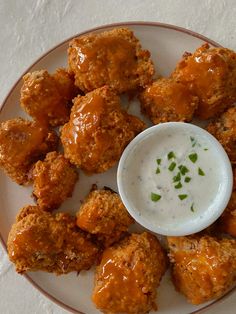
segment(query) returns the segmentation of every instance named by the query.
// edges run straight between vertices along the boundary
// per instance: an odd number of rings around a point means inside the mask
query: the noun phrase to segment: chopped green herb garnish
[[[191,136],[190,135],[191,144],[192,142],[192,147],[194,147],[195,146],[197,142],[195,138]]]
[[[193,212],[195,211],[192,203],[190,210]]]
[[[189,173],[189,170],[186,166],[182,165],[181,165],[178,167],[182,175],[185,175],[188,171]]]
[[[156,202],[160,200],[161,199],[161,195],[155,193],[151,193],[151,200],[154,202]]]
[[[179,189],[183,187],[182,186],[181,182],[177,182],[179,183],[176,185],[175,184],[175,189]]]
[[[176,165],[176,163],[174,162],[172,162],[169,167],[169,169],[168,167],[169,171],[173,171],[175,169]]]
[[[183,200],[185,199],[189,196],[186,194],[181,194],[177,196],[180,198],[178,199]]]
[[[159,174],[161,172],[159,166],[156,170],[156,174]]]
[[[203,170],[199,167],[198,170],[198,174],[201,176],[205,176],[205,174]]]
[[[181,180],[181,175],[179,171],[176,176],[173,177],[173,182],[177,182]]]
[[[156,159],[157,164],[160,165],[161,163],[161,159]]]
[[[185,180],[183,180],[187,183],[189,183],[191,181],[191,177],[185,177]]]
[[[171,158],[176,158],[176,157],[173,151],[169,152],[167,156],[168,156],[168,160],[173,159]]]
[[[194,163],[197,161],[198,157],[197,153],[193,153],[188,156],[190,160]]]
[[[204,148],[204,151],[208,151],[208,148]]]

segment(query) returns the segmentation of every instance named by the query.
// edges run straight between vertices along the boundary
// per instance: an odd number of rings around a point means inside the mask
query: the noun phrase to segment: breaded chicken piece
[[[123,235],[127,232],[128,228],[134,221],[127,211],[120,198],[118,194],[112,191],[107,189],[103,189],[99,190],[96,189],[91,191],[84,201],[77,214],[77,225],[82,229],[92,234],[96,235],[98,240],[102,243],[104,247],[108,247],[115,242],[119,241]]]
[[[154,124],[172,121],[191,121],[193,115],[198,105],[198,97],[194,96],[185,85],[170,78],[162,78],[154,82],[143,91],[139,96],[141,104],[141,110],[143,114],[147,115]]]
[[[40,124],[20,118],[16,118],[0,123],[0,166],[11,178],[11,179],[19,184],[27,184],[31,179],[29,171],[34,163],[45,156],[48,152],[56,149],[58,142],[58,138],[55,132]]]
[[[57,209],[67,198],[72,196],[73,189],[78,178],[78,175],[74,167],[70,163],[63,155],[58,153],[54,151],[47,154],[44,161],[38,161],[35,165],[33,169],[33,195],[36,199],[38,204],[42,209],[49,210]]]
[[[86,172],[90,174],[104,172],[113,166],[119,159],[123,151],[129,142],[140,132],[144,129],[145,125],[140,119],[134,116],[127,114],[127,112],[121,109],[119,97],[106,85],[89,93],[84,96],[79,96],[74,99],[74,104],[71,112],[70,121],[64,125],[61,131],[61,139],[64,149],[65,156],[72,163],[79,167]]]
[[[210,123],[207,128],[207,131],[211,133],[222,145],[226,151],[232,163],[236,163],[236,107],[231,107],[216,120]]]
[[[230,234],[232,237],[236,237],[236,167],[233,167],[233,177],[234,181],[233,186],[233,191],[229,202],[226,208],[221,216],[217,222],[217,226],[222,232]]]
[[[186,85],[199,97],[199,105],[195,115],[202,119],[207,119],[215,116],[220,113],[231,105],[236,101],[236,53],[233,51],[226,48],[211,48],[208,44],[204,44],[193,53],[185,53],[182,60],[177,65],[172,75],[172,77]]]
[[[157,292],[157,288],[167,268],[166,256],[156,237],[149,233],[145,232],[141,234],[133,234],[123,240],[114,246],[106,249],[103,253],[101,263],[96,269],[95,284],[92,299],[98,309],[105,313],[114,314],[112,313],[144,314],[157,309],[156,302]]]
[[[52,126],[56,126],[64,124],[69,120],[70,108],[69,103],[70,105],[72,99],[78,94],[78,89],[74,85],[73,76],[64,69],[58,69],[52,76],[45,70],[35,71],[31,73],[27,73],[23,78],[23,85],[21,89],[21,95],[20,102],[23,109],[32,117],[37,120],[46,122]]]
[[[75,38],[70,42],[68,52],[68,58],[69,68],[75,76],[75,84],[85,93],[108,84],[116,93],[121,93],[137,89],[139,86],[144,87],[151,83],[154,72],[154,65],[150,58],[150,52],[146,50],[142,50],[139,40],[135,37],[132,31],[126,28],[117,28],[98,34],[93,33]]]
[[[177,290],[185,295],[192,304],[199,304],[222,296],[233,283],[236,278],[236,240],[225,239],[219,240],[216,238],[208,236],[190,236],[186,237],[168,237],[168,242],[170,250],[169,256],[172,264],[172,274],[173,282]]]
[[[54,273],[58,275],[68,273],[74,271],[88,270],[94,263],[97,257],[98,249],[89,239],[87,235],[76,227],[75,218],[71,217],[65,213],[58,213],[54,215],[47,212],[43,211],[37,206],[27,206],[21,210],[17,217],[17,221],[13,225],[9,234],[7,247],[10,260],[14,263],[18,273],[23,273],[27,271],[35,271],[40,270]]]
[[[234,190],[232,194],[229,202],[226,209],[224,211],[218,222],[220,229],[222,232],[230,234],[232,237],[236,237],[236,190]]]

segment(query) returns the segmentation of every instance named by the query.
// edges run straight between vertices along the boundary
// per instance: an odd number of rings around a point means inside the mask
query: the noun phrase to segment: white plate
[[[174,68],[177,62],[185,51],[193,51],[203,43],[207,41],[213,46],[217,46],[218,44],[202,36],[184,29],[168,25],[156,23],[141,23],[127,23],[108,25],[85,32],[86,33],[93,31],[99,32],[120,26],[128,27],[133,30],[135,34],[141,42],[142,46],[150,51],[158,73],[164,76],[169,75]],[[72,312],[77,313],[95,314],[100,312],[96,310],[90,298],[93,286],[93,270],[82,272],[78,277],[75,272],[68,275],[58,276],[42,272],[29,273],[26,277],[30,282],[49,298],[63,307]],[[22,187],[14,183],[7,177],[1,171],[0,176],[0,202],[1,206],[0,215],[0,226],[2,242],[5,248],[9,230],[14,221],[18,210],[25,205],[34,203],[31,197],[32,187]],[[169,272],[168,272],[163,279],[158,290],[158,303],[159,309],[158,313],[163,314],[174,314],[179,313],[184,314],[191,313],[210,306],[216,302],[195,306],[188,304],[186,300],[181,294],[177,293],[172,285]],[[80,178],[77,184],[72,198],[67,200],[60,209],[60,211],[67,211],[74,214],[78,209],[80,205],[80,201],[89,191],[92,184],[97,183],[99,187],[108,186],[117,191],[116,178],[116,167],[112,167],[114,168],[103,174],[87,177],[80,172]],[[56,68],[67,65],[67,50],[69,39],[51,50],[44,55],[31,66],[26,72],[41,69],[46,69],[52,73]],[[20,79],[13,87],[2,106],[0,116],[0,121],[2,121],[19,116],[27,117],[19,106],[19,96],[22,83]],[[130,108],[130,112],[140,115],[137,101],[133,101]]]

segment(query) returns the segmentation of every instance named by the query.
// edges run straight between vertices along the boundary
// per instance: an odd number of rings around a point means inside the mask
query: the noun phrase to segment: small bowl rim
[[[185,236],[199,232],[211,225],[217,220],[226,208],[232,193],[233,183],[233,176],[231,163],[227,154],[221,144],[214,136],[204,129],[192,123],[178,122],[166,122],[149,127],[137,135],[126,147],[119,161],[117,173],[117,184],[120,197],[126,208],[135,221],[147,229],[155,233],[166,236]],[[129,159],[133,149],[144,142],[144,139],[151,135],[156,134],[164,130],[162,129],[177,128],[185,128],[193,130],[201,136],[202,133],[213,146],[214,144],[218,154],[217,157],[221,159],[223,164],[222,165],[225,171],[225,176],[228,180],[223,180],[223,188],[222,197],[217,201],[217,205],[211,215],[204,215],[204,218],[197,220],[198,224],[194,226],[190,222],[183,224],[176,229],[172,230],[166,227],[156,226],[146,219],[144,219],[139,215],[135,208],[133,208],[124,190],[124,185],[122,181],[122,174],[124,166],[129,154]],[[125,167],[127,170],[127,165]]]

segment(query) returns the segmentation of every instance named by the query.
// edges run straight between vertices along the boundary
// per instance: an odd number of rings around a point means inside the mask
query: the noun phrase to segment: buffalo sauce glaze
[[[188,82],[190,89],[197,94],[196,95],[200,97],[200,102],[199,107],[197,110],[197,115],[203,119],[206,119],[216,114],[219,108],[212,103],[212,97],[217,97],[215,91],[219,91],[229,71],[228,65],[226,61],[222,55],[217,54],[213,51],[207,50],[208,53],[204,53],[206,50],[204,47],[200,47],[194,55],[190,56],[186,59],[181,62],[175,76],[183,82]]]
[[[6,128],[3,134],[0,139],[1,145],[0,155],[0,159],[4,159],[6,155],[8,159],[14,160],[14,164],[22,164],[25,160],[27,154],[31,155],[30,154],[38,148],[43,143],[47,133],[44,128],[40,127],[37,123],[35,126],[23,124],[17,124],[10,128]]]
[[[55,252],[55,246],[53,243],[49,233],[44,230],[44,232],[41,232],[35,228],[31,227],[30,227],[23,229],[16,233],[15,237],[13,240],[13,245],[10,252],[9,253],[10,255],[13,259],[23,255],[25,259],[30,258],[33,254],[33,252],[43,253],[44,254],[48,254],[52,253],[52,249],[53,247]]]
[[[77,58],[76,62],[78,69],[82,72],[86,72],[90,70],[90,67],[95,66],[96,72],[102,72],[106,69],[109,69],[109,76],[111,81],[115,79],[121,79],[124,72],[129,73],[136,69],[137,65],[135,45],[124,39],[116,36],[116,37],[109,36],[105,37],[99,36],[91,43],[86,45],[84,42],[79,40],[77,41],[78,47],[76,47],[77,53]]]
[[[174,258],[176,263],[175,267],[179,268],[178,272],[182,273],[187,267],[188,271],[185,274],[185,276],[189,276],[189,280],[190,281],[186,280],[186,289],[191,290],[190,282],[194,279],[194,275],[199,285],[200,283],[201,288],[205,295],[209,294],[210,296],[212,293],[212,282],[224,283],[225,281],[226,274],[231,267],[230,262],[220,263],[219,258],[217,251],[212,247],[207,247],[204,252],[200,249],[199,249],[191,254],[191,251],[189,252],[180,251],[174,254]],[[194,304],[198,304],[203,302],[202,295],[197,293],[193,290],[191,293],[191,299]],[[178,282],[177,280],[176,284],[180,289],[184,282],[185,281]]]
[[[174,107],[174,110],[177,114],[182,115],[186,115],[191,114],[193,109],[189,105],[192,101],[193,96],[192,92],[188,89],[182,84],[181,83],[173,82],[171,85],[171,89],[166,91],[165,88],[163,92],[161,86],[158,85],[160,84],[155,85],[155,83],[146,89],[145,93],[145,97],[146,96],[154,101],[155,105],[160,107],[161,111],[164,104],[168,109],[168,105],[170,108]],[[169,103],[166,103],[166,93],[168,93],[168,95]]]
[[[127,310],[127,306],[133,302],[138,303],[145,303],[147,299],[147,295],[144,294],[149,291],[145,291],[145,287],[141,287],[141,283],[143,276],[143,270],[142,263],[137,262],[132,265],[126,265],[123,259],[120,263],[114,255],[112,249],[107,249],[103,255],[103,258],[100,266],[101,270],[102,268],[99,280],[102,280],[102,286],[96,290],[96,291],[93,295],[93,300],[99,308],[106,308],[109,303],[109,309],[118,312],[123,312]]]
[[[82,102],[75,103],[72,111],[70,120],[68,124],[64,127],[62,140],[65,147],[68,145],[70,151],[74,156],[83,154],[83,150],[88,151],[88,142],[90,145],[90,152],[86,156],[87,160],[86,161],[87,168],[93,168],[95,163],[99,160],[101,155],[107,148],[111,146],[111,141],[114,141],[110,137],[108,133],[102,131],[102,124],[104,113],[106,110],[106,106],[105,99],[101,96],[97,94],[93,93],[86,99]]]

